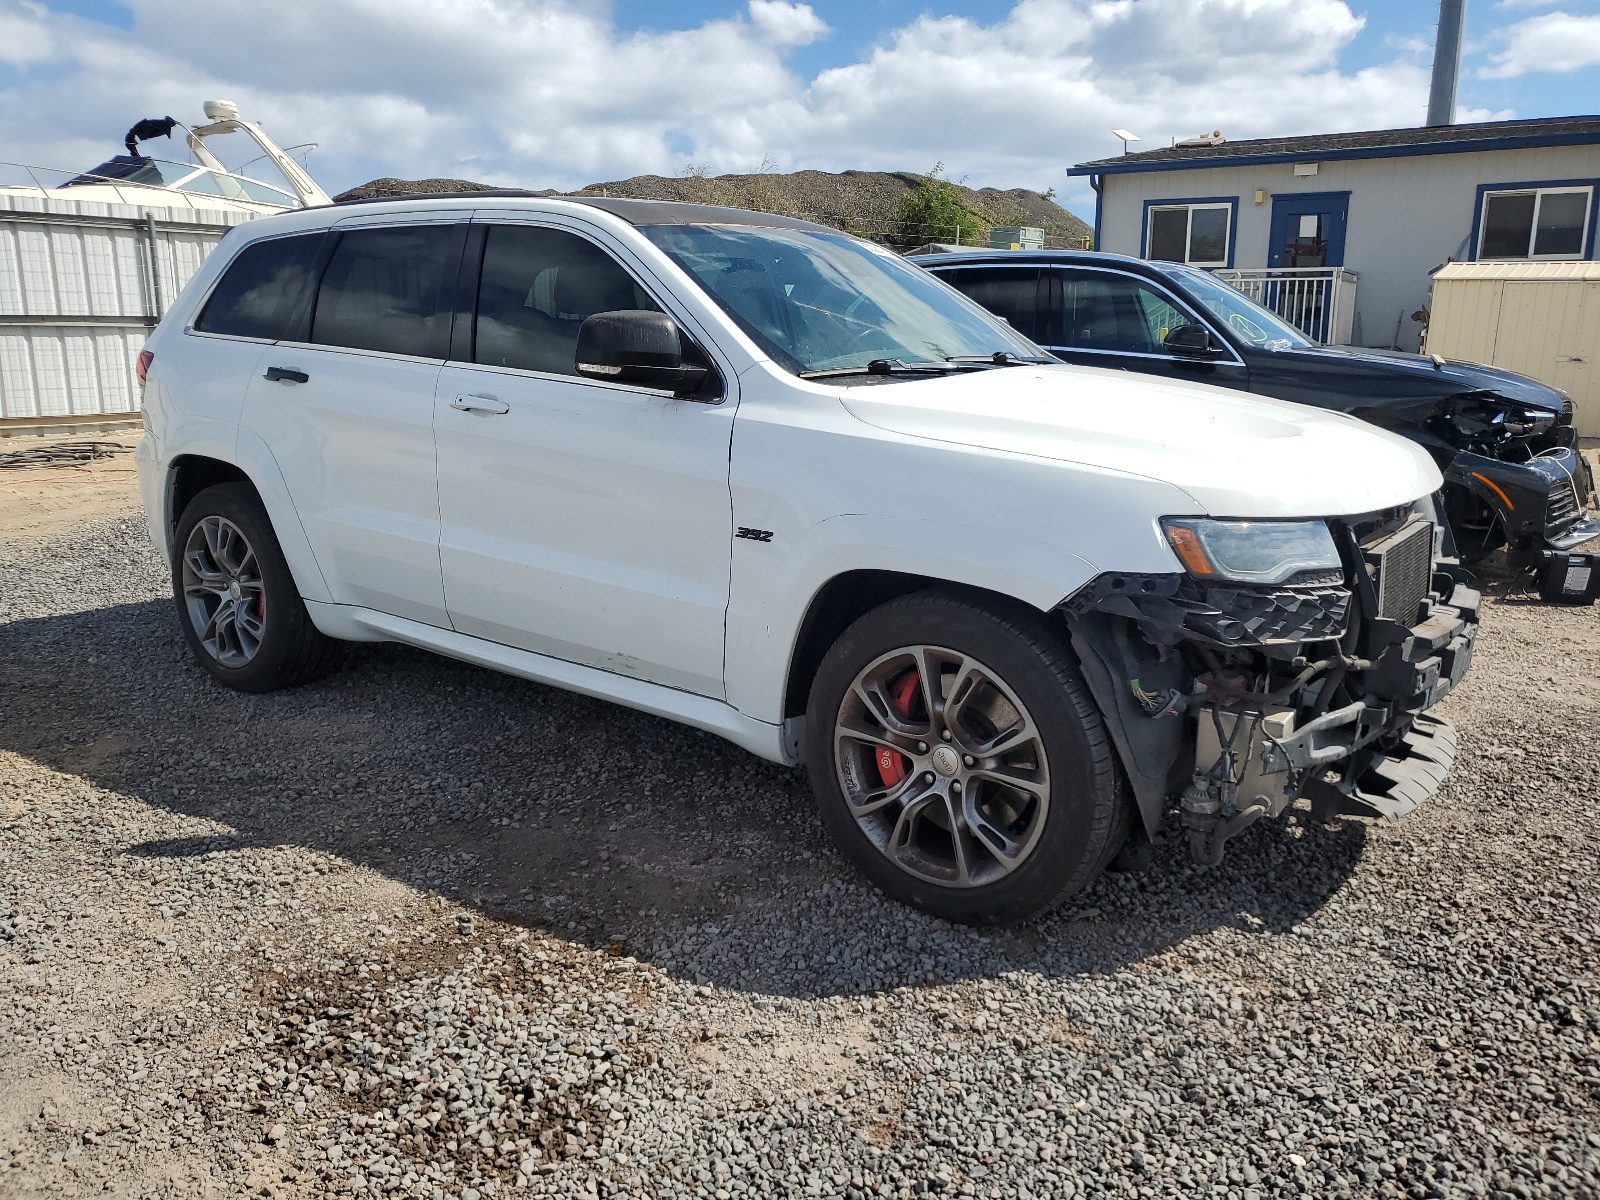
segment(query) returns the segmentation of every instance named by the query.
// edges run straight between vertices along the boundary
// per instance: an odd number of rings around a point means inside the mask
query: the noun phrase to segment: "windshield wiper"
[[[1049,364],[1058,361],[1048,357],[1023,357],[1004,351],[997,351],[990,355],[960,355],[947,357],[946,362],[990,366],[1016,366],[1030,364]]]
[[[948,361],[943,362],[923,361],[906,362],[892,359],[875,359],[862,366],[799,372],[799,378],[810,379],[862,375],[941,375],[966,368],[958,362]]]

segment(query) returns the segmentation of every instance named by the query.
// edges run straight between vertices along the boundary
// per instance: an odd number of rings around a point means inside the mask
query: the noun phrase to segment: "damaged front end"
[[[1450,398],[1425,425],[1430,445],[1445,477],[1445,510],[1463,556],[1471,562],[1505,546],[1513,571],[1536,571],[1551,553],[1564,553],[1600,535],[1600,518],[1585,517],[1594,496],[1592,473],[1578,448],[1570,398],[1554,411],[1480,391]]]
[[[1261,817],[1276,817],[1302,797],[1319,820],[1354,814],[1397,821],[1434,793],[1454,760],[1454,731],[1427,711],[1466,674],[1477,632],[1479,595],[1456,560],[1442,557],[1443,537],[1427,504],[1327,522],[1332,551],[1320,564],[1281,572],[1283,579],[1232,580],[1173,541],[1189,572],[1099,575],[1060,606],[1085,673],[1112,733],[1149,834],[1157,832],[1169,800],[1177,797],[1191,852],[1201,863],[1219,863],[1226,841]],[[1269,527],[1273,522],[1237,523],[1240,528]]]

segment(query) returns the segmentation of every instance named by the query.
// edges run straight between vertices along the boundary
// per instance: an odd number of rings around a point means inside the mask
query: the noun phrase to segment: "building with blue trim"
[[[1321,276],[1338,276],[1356,287],[1348,340],[1359,345],[1416,350],[1422,323],[1412,318],[1429,304],[1431,273],[1447,261],[1555,261],[1595,259],[1600,173],[1600,116],[1580,116],[1230,142],[1217,138],[1079,164],[1067,173],[1089,178],[1097,193],[1095,228],[1097,250],[1180,261],[1246,276],[1260,296],[1287,296]]]

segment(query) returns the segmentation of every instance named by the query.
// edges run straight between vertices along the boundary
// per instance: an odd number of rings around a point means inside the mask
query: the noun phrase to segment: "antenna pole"
[[[1454,123],[1466,0],[1441,0],[1440,5],[1435,53],[1426,122],[1427,126],[1448,126]]]

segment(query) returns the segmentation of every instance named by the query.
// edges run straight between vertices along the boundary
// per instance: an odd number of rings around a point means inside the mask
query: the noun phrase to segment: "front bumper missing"
[[[1430,603],[1422,621],[1408,630],[1388,621],[1375,622],[1371,637],[1384,648],[1370,651],[1372,665],[1358,677],[1360,699],[1305,722],[1292,732],[1278,736],[1255,736],[1269,724],[1258,714],[1238,714],[1257,723],[1246,741],[1245,787],[1219,790],[1201,771],[1181,802],[1193,857],[1211,865],[1221,860],[1223,843],[1261,817],[1276,817],[1297,799],[1310,800],[1314,819],[1330,820],[1338,816],[1378,817],[1395,823],[1433,795],[1453,766],[1456,754],[1456,734],[1447,721],[1425,712],[1457,686],[1470,667],[1478,628],[1479,593],[1459,582],[1452,589],[1449,604]]]

